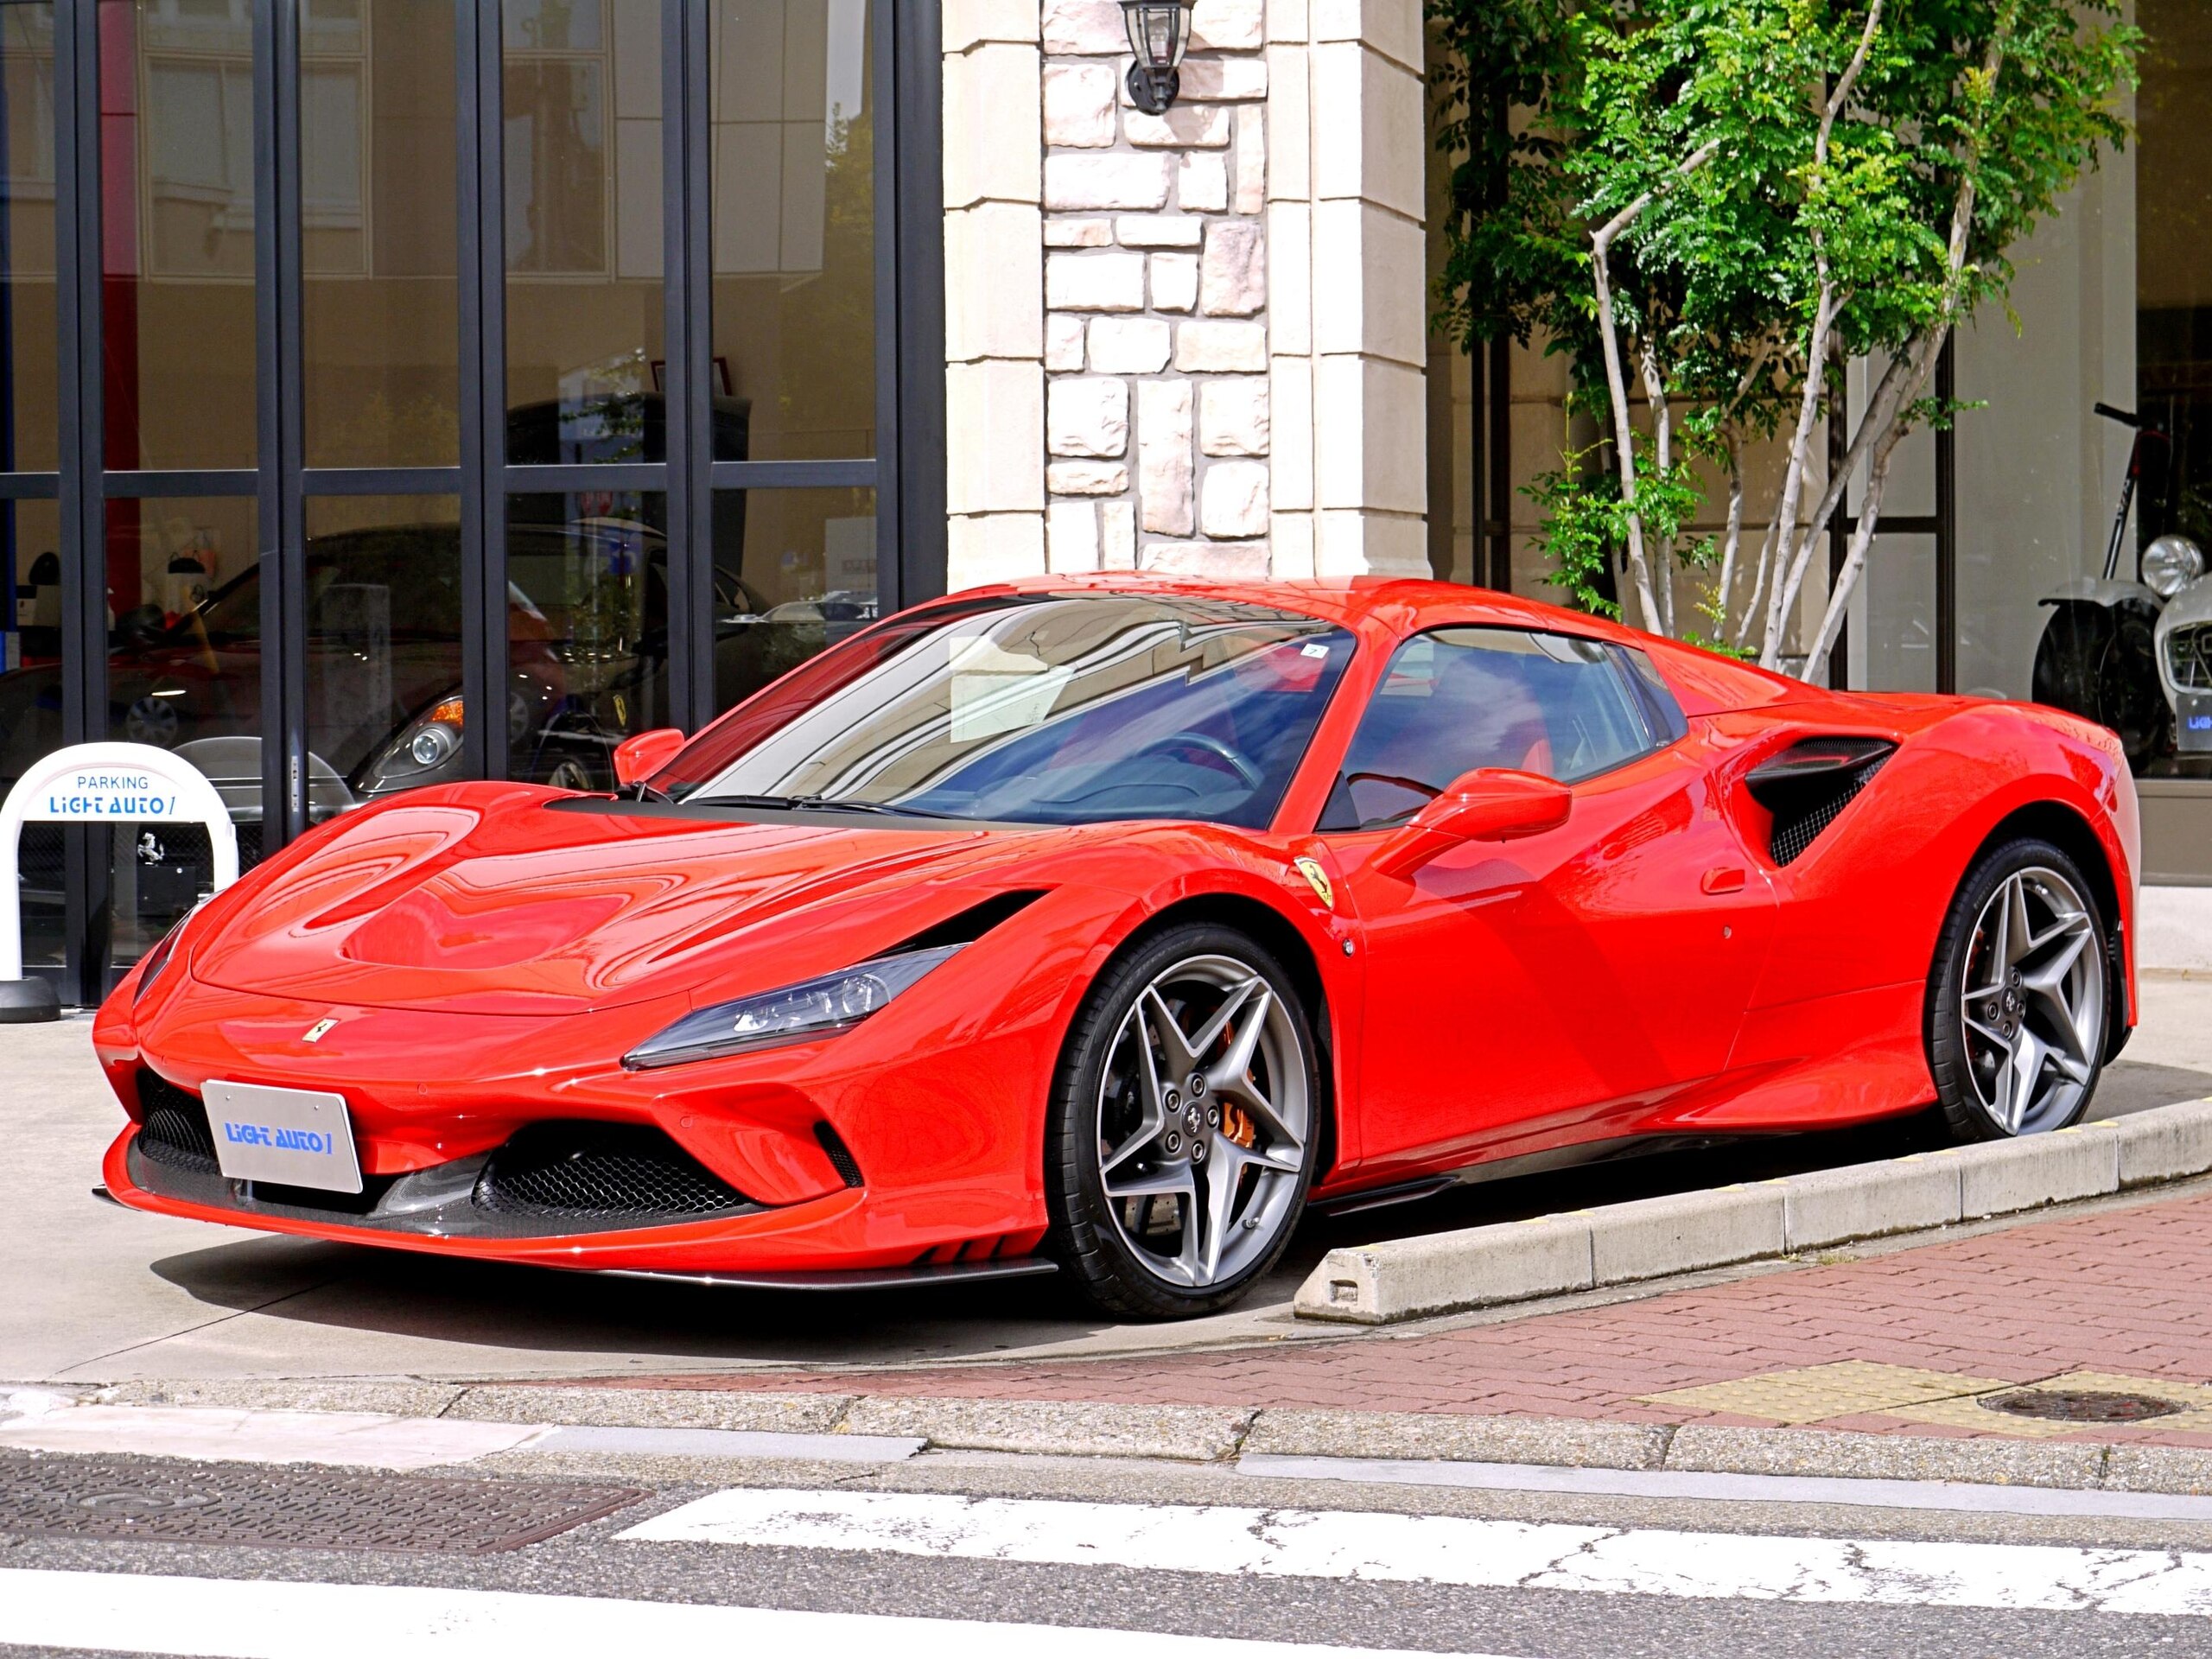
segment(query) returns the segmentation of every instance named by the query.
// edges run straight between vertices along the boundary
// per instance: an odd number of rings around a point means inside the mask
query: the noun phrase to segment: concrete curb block
[[[2212,1099],[2168,1106],[2059,1132],[1565,1214],[1332,1250],[1299,1289],[1294,1307],[1301,1319],[1365,1325],[1383,1324],[1717,1267],[1877,1236],[2024,1211],[2212,1172]]]
[[[467,1391],[465,1386],[400,1380],[302,1379],[298,1380],[130,1381],[105,1387],[88,1395],[86,1402],[114,1405],[379,1414],[415,1419],[444,1416]]]
[[[586,1427],[646,1427],[785,1433],[836,1433],[855,1397],[848,1394],[597,1389],[588,1386],[562,1387],[481,1385],[468,1389],[446,1414],[448,1417]]]
[[[791,1402],[818,1404],[830,1427],[808,1432],[919,1440],[931,1448],[1045,1455],[1154,1459],[1226,1465],[1244,1453],[1351,1459],[1948,1483],[2212,1497],[2212,1449],[2088,1441],[1873,1433],[1812,1427],[1760,1427],[1586,1419],[953,1398],[781,1395],[581,1387],[461,1387],[397,1383],[136,1383],[92,1392],[79,1403],[149,1403],[328,1411],[359,1408],[410,1387],[468,1396],[485,1421],[650,1428],[792,1423]],[[528,1453],[536,1458],[561,1451],[556,1440]],[[512,1402],[512,1417],[494,1418],[491,1408]]]
[[[864,1397],[855,1401],[839,1427],[842,1432],[877,1436],[919,1438],[938,1448],[1083,1456],[1160,1458],[1190,1461],[1217,1461],[1237,1451],[1255,1414],[1253,1409],[1171,1405],[1143,1406],[1110,1403]]]
[[[2096,1444],[1857,1434],[1842,1432],[1691,1424],[1677,1429],[1669,1446],[1664,1468],[1688,1472],[1894,1479],[2078,1489],[2099,1487],[2107,1448]]]
[[[1662,1466],[1672,1430],[1663,1425],[1599,1420],[1464,1416],[1433,1414],[1352,1413],[1321,1410],[1267,1409],[1260,1412],[1239,1449],[1241,1453],[1429,1461],[1472,1462],[1649,1471]]]

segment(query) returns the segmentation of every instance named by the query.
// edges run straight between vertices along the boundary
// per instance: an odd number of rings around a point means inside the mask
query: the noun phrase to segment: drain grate
[[[2012,1416],[2062,1422],[2094,1424],[2133,1423],[2176,1414],[2187,1409],[2185,1405],[2151,1395],[2118,1391],[2048,1389],[2023,1391],[1982,1398],[1980,1402],[1986,1409]]]
[[[0,1533],[219,1546],[483,1554],[536,1543],[628,1506],[646,1495],[639,1490],[584,1484],[412,1476],[381,1476],[230,1465],[159,1465],[119,1459],[0,1457]]]

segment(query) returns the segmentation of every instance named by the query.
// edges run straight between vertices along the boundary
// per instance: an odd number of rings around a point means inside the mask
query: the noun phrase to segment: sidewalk
[[[1651,1425],[1803,1426],[1863,1434],[2069,1440],[2212,1448],[2212,1182],[2199,1182],[2163,1196],[1821,1265],[1795,1266],[1595,1306],[1502,1311],[1437,1334],[1352,1338],[1088,1362],[834,1373],[819,1370],[621,1379],[621,1388],[837,1393],[852,1395],[1588,1419]],[[2139,1422],[2057,1421],[1992,1409],[1978,1399],[2016,1397],[2020,1384],[2099,1395],[2139,1395],[2178,1408]]]

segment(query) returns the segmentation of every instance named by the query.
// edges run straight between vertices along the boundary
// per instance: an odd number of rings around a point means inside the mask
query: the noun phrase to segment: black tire
[[[1316,1165],[1324,1103],[1313,1031],[1294,982],[1271,952],[1244,932],[1221,925],[1194,923],[1172,926],[1128,949],[1098,976],[1072,1021],[1055,1076],[1045,1139],[1046,1185],[1052,1225],[1046,1246],[1092,1308],[1113,1317],[1164,1320],[1203,1315],[1234,1303],[1279,1260],[1300,1222]],[[1192,1018],[1198,1028],[1236,995],[1255,995],[1258,988],[1222,991],[1211,1009],[1205,1005],[1210,980],[1235,977],[1255,975],[1272,1001],[1262,1007],[1255,1060],[1240,1082],[1216,1082],[1210,1095],[1183,1087],[1168,1095],[1162,1068],[1160,1101],[1173,1104],[1157,1135],[1123,1130],[1144,1119],[1132,1042],[1141,1042],[1156,1069],[1165,1052],[1137,1013],[1139,999],[1157,985],[1173,1019]],[[1160,1206],[1171,1202],[1180,1209],[1179,1242],[1203,1233],[1212,1191],[1204,1185],[1208,1155],[1214,1171],[1238,1170],[1224,1227],[1232,1244],[1216,1244],[1219,1276],[1182,1283],[1169,1272],[1182,1257],[1164,1257],[1167,1230],[1156,1220]],[[1192,1178],[1188,1198],[1109,1198],[1103,1166],[1116,1149],[1106,1143],[1109,1128],[1128,1152],[1122,1182],[1179,1173],[1166,1143],[1185,1118],[1199,1126],[1211,1154],[1184,1146],[1180,1171]],[[1276,1140],[1250,1099],[1263,1100],[1287,1122],[1296,1102],[1300,1135]],[[1242,1015],[1233,1016],[1222,1043],[1234,1043]],[[1271,1153],[1276,1160],[1258,1165],[1247,1154]],[[1217,1043],[1200,1052],[1224,1057],[1228,1051]],[[1234,1148],[1221,1146],[1231,1135],[1249,1135]],[[1160,1239],[1160,1250],[1135,1241]]]
[[[1962,1144],[2045,1133],[2078,1122],[2088,1110],[2108,1048],[2115,990],[2107,950],[2107,934],[2094,887],[2064,849],[2037,837],[2021,837],[1986,851],[1969,869],[1951,905],[1937,942],[1925,1001],[1923,1038],[1939,1104],[1952,1141]],[[2052,941],[2018,963],[1997,963],[2018,925],[1997,918],[1991,906],[2016,879],[2031,940],[2041,933]],[[2040,990],[2031,982],[2074,945],[2075,924],[2063,919],[2068,910],[2079,910],[2081,951],[2054,990]],[[2024,1033],[2048,1044],[2054,1058],[2037,1057],[2027,1066],[2007,1050]],[[2018,1073],[2031,1073],[2024,1099],[2012,1087]],[[2075,1003],[2070,1017],[2061,1018],[2062,997]]]

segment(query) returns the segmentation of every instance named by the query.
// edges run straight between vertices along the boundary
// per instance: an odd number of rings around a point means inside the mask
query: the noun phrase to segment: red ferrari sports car
[[[1129,576],[1046,580],[971,591],[880,620],[800,667],[693,737],[649,732],[625,744],[617,793],[483,781],[419,790],[318,826],[186,918],[100,1011],[95,1045],[130,1120],[105,1160],[108,1191],[136,1208],[335,1240],[601,1271],[820,1287],[1061,1270],[1100,1308],[1128,1317],[1185,1316],[1226,1304],[1278,1258],[1305,1208],[1409,1198],[1459,1181],[1644,1146],[1846,1124],[1937,1104],[1961,1140],[2042,1133],[2075,1122],[2132,1023],[2137,803],[2114,736],[2050,709],[1947,697],[1834,694],[1595,620],[1481,590],[1410,581],[1233,586]]]

